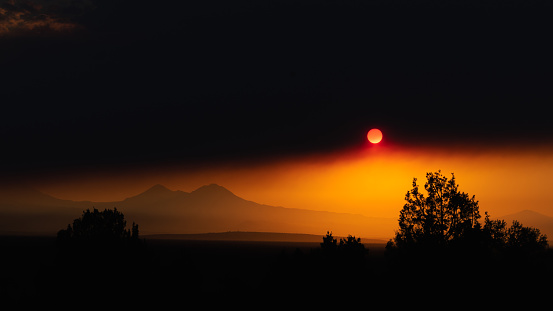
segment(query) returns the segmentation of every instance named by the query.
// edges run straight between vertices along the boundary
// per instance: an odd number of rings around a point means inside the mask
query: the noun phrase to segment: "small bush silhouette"
[[[81,217],[73,221],[73,225],[69,224],[65,230],[60,230],[57,235],[58,242],[63,245],[81,245],[85,244],[92,245],[113,245],[139,241],[139,236],[138,225],[133,222],[131,229],[126,229],[126,222],[123,214],[116,209],[106,209],[102,212],[94,208],[93,211],[87,210],[83,212]]]
[[[332,252],[336,251],[337,247],[337,240],[332,236],[332,232],[327,231],[326,237],[325,235],[323,238],[323,243],[321,243],[321,247],[324,252]]]
[[[146,254],[145,244],[140,242],[139,237],[138,225],[133,223],[130,229],[126,229],[126,221],[123,214],[115,208],[102,211],[94,208],[93,210],[88,209],[64,229],[59,231],[57,235],[58,252],[56,258],[56,285],[51,288],[57,292],[62,292],[74,303],[85,301],[93,301],[100,305],[106,305],[112,301],[121,301],[135,297],[137,288],[132,284],[137,284],[140,277],[148,277],[148,273],[140,275],[136,272],[145,265],[151,264]],[[110,295],[91,295],[99,290]],[[122,280],[129,282],[129,286],[122,286]],[[55,294],[50,292],[50,296]]]
[[[340,238],[339,245],[337,240],[332,236],[332,232],[327,231],[327,235],[323,237],[323,243],[320,244],[323,254],[334,256],[339,256],[351,258],[355,257],[359,258],[363,258],[367,250],[361,242],[361,238],[357,238],[349,234],[347,238]]]

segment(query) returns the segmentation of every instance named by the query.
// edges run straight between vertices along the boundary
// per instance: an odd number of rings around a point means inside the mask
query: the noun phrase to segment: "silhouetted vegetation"
[[[529,227],[524,227],[522,224],[515,220],[509,228],[504,220],[491,220],[486,211],[485,223],[482,230],[485,241],[487,247],[495,249],[506,249],[510,251],[529,253],[528,252],[544,251],[548,246],[548,241],[546,235],[540,233],[540,229]]]
[[[333,237],[332,232],[327,231],[326,237],[325,235],[323,238],[323,243],[321,243],[321,249],[325,252],[332,252],[336,251],[337,247],[337,240]]]
[[[57,292],[64,292],[65,300],[72,303],[88,301],[93,304],[102,305],[111,301],[121,303],[125,301],[130,302],[139,292],[136,286],[142,277],[150,280],[151,269],[137,273],[141,269],[151,266],[152,262],[143,242],[139,238],[138,225],[134,223],[128,229],[124,214],[116,209],[107,209],[100,211],[96,208],[85,210],[80,217],[76,219],[64,229],[58,232],[56,240],[57,250],[55,260],[51,268],[43,270],[40,280],[44,282],[48,281],[49,285],[41,284],[45,288],[38,294],[41,299],[50,303],[54,303]],[[106,294],[101,295],[93,294],[99,291]]]
[[[470,296],[477,292],[486,292],[500,288],[506,295],[526,295],[535,290],[522,284],[538,284],[545,275],[551,276],[553,272],[553,261],[552,254],[548,249],[547,237],[536,228],[526,227],[515,220],[509,228],[504,220],[492,220],[486,211],[483,224],[479,222],[480,217],[478,201],[472,196],[460,191],[453,174],[450,180],[438,172],[426,174],[427,180],[424,186],[426,194],[421,193],[415,178],[411,190],[407,192],[404,205],[399,217],[399,228],[394,237],[386,246],[386,264],[390,277],[402,280],[417,280],[418,285],[405,294],[412,299],[426,294],[430,287],[438,299],[445,299],[453,294],[460,296]],[[459,283],[455,280],[467,280]],[[482,281],[471,282],[477,279]]]
[[[433,173],[427,173],[424,187],[427,192],[427,196],[420,192],[416,177],[414,178],[412,190],[408,191],[405,197],[406,203],[400,212],[399,219],[399,228],[391,245],[403,248],[410,247],[414,245],[435,247],[448,245],[466,237],[470,232],[479,226],[478,219],[480,218],[478,202],[475,197],[459,191],[453,174],[449,180],[439,172]]]
[[[504,220],[491,220],[487,212],[483,227],[480,221],[479,205],[474,195],[470,197],[467,193],[461,192],[453,174],[450,180],[439,172],[426,173],[427,182],[423,185],[428,195],[425,196],[419,189],[416,177],[413,181],[413,188],[407,192],[405,198],[406,202],[399,214],[399,229],[393,239],[388,242],[387,249],[397,248],[405,250],[414,248],[421,249],[425,248],[435,250],[440,248],[463,247],[481,248],[501,250],[506,249],[522,251],[544,251],[548,244],[547,237],[541,234],[539,229],[522,226],[517,220],[508,229]]]
[[[46,306],[88,305],[95,304],[99,307],[116,304],[123,306],[139,307],[145,304],[173,306],[184,302],[204,306],[241,306],[266,307],[268,302],[274,307],[289,307],[298,303],[317,304],[327,307],[331,303],[350,304],[375,300],[392,302],[397,307],[413,307],[413,302],[432,301],[439,305],[451,301],[470,307],[475,301],[495,304],[509,297],[526,301],[526,297],[543,297],[552,290],[549,280],[553,275],[553,253],[547,246],[547,238],[536,228],[526,227],[515,220],[510,226],[503,220],[492,220],[488,214],[481,220],[478,203],[474,197],[460,191],[455,179],[447,179],[439,172],[428,174],[424,195],[415,181],[406,196],[406,203],[400,213],[398,232],[388,244],[363,244],[358,236],[336,238],[329,230],[320,242],[283,242],[154,240],[140,241],[137,224],[133,224],[128,230],[123,213],[117,210],[86,210],[65,229],[58,232],[57,238],[14,238],[0,237],[1,248],[4,252],[0,262],[7,272],[0,277],[0,297],[3,301],[14,302],[31,309]],[[29,280],[29,285],[23,284],[22,279]]]
[[[327,256],[334,256],[349,259],[362,259],[365,255],[367,251],[364,246],[361,242],[361,238],[356,238],[355,236],[349,235],[345,238],[340,238],[339,245],[337,241],[333,236],[331,232],[327,231],[327,235],[323,237],[323,243],[320,244],[321,246],[322,253]]]
[[[123,214],[115,208],[113,210],[107,209],[101,212],[94,208],[93,211],[87,210],[83,212],[81,217],[73,221],[73,225],[69,224],[65,230],[60,230],[57,235],[58,242],[63,246],[72,245],[101,245],[105,246],[124,243],[128,244],[132,242],[136,243],[139,239],[139,234],[138,225],[133,222],[131,229],[126,229],[126,222]]]

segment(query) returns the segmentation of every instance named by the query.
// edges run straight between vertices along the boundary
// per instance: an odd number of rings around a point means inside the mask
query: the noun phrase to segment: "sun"
[[[378,129],[371,129],[367,134],[367,138],[371,143],[375,144],[379,143],[382,139],[383,136],[381,131]]]

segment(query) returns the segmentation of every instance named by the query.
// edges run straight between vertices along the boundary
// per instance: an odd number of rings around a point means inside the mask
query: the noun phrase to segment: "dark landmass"
[[[235,241],[268,242],[313,242],[320,243],[323,235],[304,234],[294,233],[262,232],[249,232],[236,231],[232,232],[207,233],[199,234],[163,234],[145,235],[144,238],[149,239],[193,240],[206,241],[204,240],[221,241]],[[386,244],[387,240],[371,239],[360,238],[362,243],[382,244]],[[338,236],[337,239],[342,238]]]
[[[456,305],[466,307],[473,305],[476,296],[478,305],[505,306],[514,304],[535,305],[550,292],[553,256],[549,251],[537,257],[486,259],[467,254],[450,262],[442,255],[421,258],[394,258],[387,255],[382,244],[365,244],[367,251],[362,257],[330,256],[322,251],[320,242],[281,242],[201,240],[146,238],[143,248],[133,251],[90,254],[60,251],[53,237],[0,236],[0,248],[2,255],[0,262],[5,271],[0,275],[0,299],[7,305],[14,304],[24,309],[43,307],[64,307],[84,304],[88,307],[129,307],[148,306],[162,308],[174,307],[176,303],[187,306],[200,304],[207,308],[239,306],[244,308],[306,306],[359,306],[359,303],[389,303],[396,307],[412,307],[427,298],[440,304],[456,301]]]
[[[298,280],[303,279],[301,275],[311,269],[296,271],[295,258],[307,258],[320,247],[321,238],[318,242],[241,241],[165,239],[146,237],[144,249],[131,253],[91,254],[93,259],[76,252],[64,254],[57,246],[55,237],[44,237],[0,236],[0,248],[2,252],[1,265],[8,268],[0,277],[0,297],[5,302],[13,302],[24,308],[42,306],[62,306],[68,303],[79,303],[93,297],[92,305],[101,305],[107,300],[114,304],[136,305],[141,303],[168,306],[183,299],[215,306],[234,304],[250,305],[267,298],[275,299],[280,291],[287,292],[298,285],[290,273],[298,273]],[[369,256],[379,269],[383,267],[383,244],[377,244],[375,253],[370,246]],[[307,294],[319,289],[309,280],[301,280],[312,288],[302,290]],[[288,303],[292,302],[286,295],[278,298]],[[209,301],[210,297],[217,297],[222,300]],[[301,267],[310,263],[302,259]],[[296,298],[299,293],[289,293]],[[245,295],[253,296],[243,301]],[[283,281],[282,277],[290,278]]]

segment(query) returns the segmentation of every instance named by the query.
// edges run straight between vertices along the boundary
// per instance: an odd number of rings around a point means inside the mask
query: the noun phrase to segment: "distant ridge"
[[[323,235],[304,234],[294,233],[261,232],[230,231],[232,232],[205,233],[201,234],[157,234],[144,236],[144,238],[149,239],[191,240],[206,241],[246,241],[255,242],[259,241],[266,242],[302,242],[321,243],[322,241]],[[367,239],[361,238],[361,242],[367,244],[386,244],[387,240],[375,239]],[[338,239],[345,237],[334,237]]]

